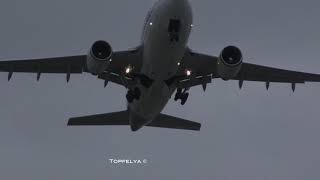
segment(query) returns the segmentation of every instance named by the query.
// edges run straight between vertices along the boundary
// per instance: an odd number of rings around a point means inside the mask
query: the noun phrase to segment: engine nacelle
[[[240,70],[242,65],[242,61],[243,57],[242,58],[242,53],[239,48],[238,48],[234,46],[227,46],[222,50],[218,59],[217,70],[218,73],[223,80],[227,80],[234,77],[238,74]]]
[[[94,42],[89,51],[87,57],[87,65],[88,71],[95,75],[102,73],[108,66],[112,57],[113,52],[111,47],[109,43],[105,41],[100,40],[95,42]]]

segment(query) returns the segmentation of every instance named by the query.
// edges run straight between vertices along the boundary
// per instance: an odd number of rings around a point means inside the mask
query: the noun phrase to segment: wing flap
[[[189,79],[185,79],[177,82],[177,88],[184,88],[188,89],[187,88],[199,85],[202,85],[207,84],[212,82],[212,76],[210,75],[206,75],[208,76],[202,76]]]
[[[131,78],[117,74],[116,74],[109,72],[104,72],[101,74],[97,76],[99,77],[97,78],[102,79],[106,81],[110,81],[116,84],[125,86],[126,87],[130,87],[134,85],[134,83],[132,79],[133,78]]]

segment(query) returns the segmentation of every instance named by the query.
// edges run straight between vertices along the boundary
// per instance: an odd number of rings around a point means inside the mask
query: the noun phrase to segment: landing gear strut
[[[180,99],[181,101],[181,105],[184,105],[186,102],[188,98],[189,94],[185,88],[182,92],[182,88],[178,88],[176,93],[175,96],[174,100],[176,101]]]
[[[140,96],[141,96],[141,92],[139,88],[137,87],[136,87],[132,90],[128,90],[127,95],[126,93],[126,98],[129,103],[131,103],[135,100],[133,99],[139,100]]]
[[[143,74],[139,76],[140,81],[143,86],[147,88],[148,88],[152,85],[153,81],[152,79],[151,79],[147,76]]]
[[[179,34],[177,33],[169,33],[170,41],[171,42],[178,42],[179,40]]]

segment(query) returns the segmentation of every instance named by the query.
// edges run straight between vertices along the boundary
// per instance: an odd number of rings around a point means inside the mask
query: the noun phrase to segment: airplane
[[[241,89],[244,81],[264,81],[268,90],[271,83],[290,83],[294,92],[297,83],[314,82],[320,82],[320,75],[308,73],[292,71],[252,64],[243,62],[243,56],[241,51],[238,47],[231,45],[223,48],[218,57],[199,53],[189,48],[187,44],[193,25],[193,15],[189,0],[157,0],[149,11],[144,22],[141,44],[134,48],[123,51],[114,51],[109,43],[103,40],[95,41],[86,54],[62,57],[0,61],[0,72],[8,72],[8,81],[10,80],[14,72],[35,73],[38,81],[42,73],[58,73],[66,74],[66,79],[68,83],[71,74],[80,73],[90,74],[104,81],[104,88],[110,82],[120,85],[126,88],[127,109],[123,111],[79,117],[69,118],[67,125],[71,126],[128,125],[132,131],[136,131],[145,126],[200,131],[201,123],[191,121],[161,113],[171,97],[175,92],[174,101],[181,100],[181,105],[185,104],[188,98],[190,87],[201,86],[205,92],[208,83],[212,83],[212,79],[237,80]]]

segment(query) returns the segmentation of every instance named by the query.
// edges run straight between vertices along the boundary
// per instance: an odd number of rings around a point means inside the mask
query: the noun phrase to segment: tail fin
[[[121,111],[117,112],[103,114],[93,115],[80,117],[70,118],[68,122],[68,126],[93,126],[114,125],[130,125],[129,120],[129,115],[128,111]],[[176,129],[193,130],[199,131],[201,127],[201,124],[196,122],[191,121],[175,117],[163,114],[159,114],[152,122],[146,125],[147,126],[151,127],[168,128]]]

